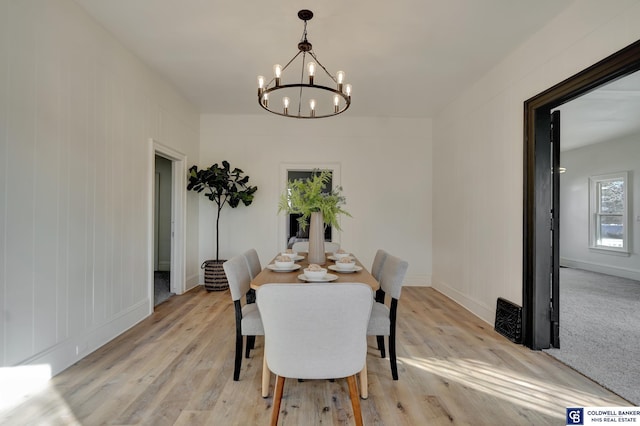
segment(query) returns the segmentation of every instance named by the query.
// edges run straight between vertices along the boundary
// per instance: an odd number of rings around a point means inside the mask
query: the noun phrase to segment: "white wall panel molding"
[[[148,316],[148,300],[145,299],[125,310],[105,323],[88,329],[82,333],[53,345],[29,358],[18,363],[22,365],[49,365],[53,375],[58,374],[70,365],[78,361],[110,341],[123,332],[137,324]]]
[[[149,288],[150,276],[147,266],[147,200],[150,196],[147,186],[149,141],[151,134],[172,145],[167,147],[197,156],[199,140],[199,114],[165,82],[99,26],[72,0],[35,0],[31,1],[0,1],[0,219],[0,366],[47,362],[58,372],[130,327],[153,311]],[[197,221],[195,231],[182,246],[197,252]],[[197,211],[184,207],[181,214],[184,219],[197,216]]]

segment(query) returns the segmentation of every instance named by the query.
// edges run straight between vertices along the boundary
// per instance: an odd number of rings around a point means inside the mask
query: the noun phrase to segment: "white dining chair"
[[[295,252],[309,252],[309,244],[307,240],[303,242],[297,242],[293,244],[292,249]],[[333,253],[340,249],[340,244],[335,242],[329,242],[325,241],[324,245],[325,249],[325,253]]]
[[[387,254],[382,265],[379,279],[380,285],[380,289],[376,293],[376,303],[374,303],[367,331],[367,335],[372,335],[377,337],[378,348],[381,353],[381,357],[385,359],[385,353],[384,336],[388,336],[390,361],[393,380],[398,380],[396,349],[396,323],[398,302],[401,294],[402,284],[408,267],[408,263],[395,256]],[[387,295],[391,301],[389,307],[384,303]]]
[[[223,267],[228,281],[232,299],[234,303],[235,315],[236,342],[235,347],[234,374],[234,381],[238,381],[241,366],[243,343],[243,336],[247,336],[247,346],[246,357],[249,358],[249,352],[253,345],[250,340],[250,336],[264,335],[264,329],[258,308],[256,303],[248,303],[242,304],[243,297],[246,303],[246,296],[251,289],[250,284],[251,279],[248,265],[244,255],[237,255],[223,263]]]
[[[265,355],[268,368],[277,375],[271,420],[273,426],[277,424],[282,400],[285,378],[310,379],[324,379],[347,378],[356,425],[362,425],[362,419],[355,375],[365,368],[367,348],[366,332],[373,301],[371,286],[360,283],[344,283],[332,285],[321,283],[303,284],[264,284],[257,292],[257,302],[262,316],[265,332]]]
[[[387,252],[381,249],[378,249],[374,258],[371,269],[371,273],[374,278],[378,281],[380,281],[380,274],[382,270],[382,267],[387,256]]]
[[[262,268],[257,251],[253,248],[248,250],[243,254],[246,259],[250,274],[251,281],[262,271]]]
[[[252,248],[243,253],[247,263],[251,280],[253,280],[262,270],[261,264],[256,250]],[[247,336],[247,340],[245,352],[246,352],[245,357],[249,358],[250,351],[254,348],[255,342],[255,336]],[[246,293],[246,303],[248,304],[255,303],[255,290],[251,289]]]

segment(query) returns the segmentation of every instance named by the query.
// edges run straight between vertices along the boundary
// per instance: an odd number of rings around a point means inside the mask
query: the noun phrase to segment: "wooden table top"
[[[307,253],[302,252],[298,254],[305,258],[296,262],[301,268],[291,272],[279,272],[273,271],[265,267],[251,282],[251,288],[258,289],[261,285],[269,283],[301,283],[306,282],[298,279],[298,275],[303,274],[305,268],[309,266],[308,257]],[[338,279],[330,283],[353,282],[360,282],[370,285],[375,292],[379,287],[379,283],[371,274],[360,262],[356,257],[352,255],[356,261],[356,265],[362,267],[361,271],[348,273],[344,273],[328,270],[328,273],[338,276]],[[326,264],[321,267],[327,268],[335,263],[327,258]],[[273,264],[274,257],[269,264]]]

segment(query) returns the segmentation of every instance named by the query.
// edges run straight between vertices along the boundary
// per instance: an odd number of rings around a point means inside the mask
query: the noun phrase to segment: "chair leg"
[[[278,422],[279,415],[285,379],[284,377],[278,376],[276,380],[276,386],[274,392],[273,406],[272,411],[271,422],[271,426],[276,426]]]
[[[240,372],[242,356],[243,338],[241,334],[237,332],[236,335],[235,355],[234,372],[234,381],[238,381]]]
[[[389,337],[389,347],[390,361],[393,380],[398,380],[398,376],[397,363],[396,355],[395,334],[395,330],[392,330]]]
[[[271,372],[270,371],[267,364],[266,360],[266,356],[263,355],[263,361],[262,382],[262,396],[263,398],[267,398],[269,393],[270,377]]]
[[[390,313],[390,326],[389,343],[390,361],[392,373],[393,380],[398,380],[397,362],[396,353],[396,328],[397,306],[397,299],[393,298],[391,302]]]
[[[354,419],[357,426],[362,426],[363,424],[362,416],[359,397],[357,389],[356,381],[356,377],[357,376],[353,375],[346,378],[348,383],[350,397],[354,414]]]
[[[376,336],[377,340],[378,350],[380,350],[381,354],[381,358],[385,358],[386,355],[385,350],[384,336]]]
[[[249,358],[250,356],[250,351],[254,348],[255,342],[255,336],[247,336],[247,343],[245,351],[245,358]]]
[[[365,400],[368,399],[368,387],[367,366],[365,361],[365,365],[363,369],[364,370],[361,370],[359,374],[360,382],[360,397]]]

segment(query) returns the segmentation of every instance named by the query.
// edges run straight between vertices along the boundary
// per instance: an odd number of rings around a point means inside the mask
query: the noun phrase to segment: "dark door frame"
[[[522,324],[523,344],[535,350],[549,348],[551,344],[551,313],[550,309],[551,291],[550,281],[552,260],[552,239],[550,231],[550,216],[553,208],[552,195],[552,166],[550,125],[552,109],[587,93],[602,85],[640,70],[640,40],[588,68],[531,98],[524,103],[524,161],[523,267],[523,313]]]

